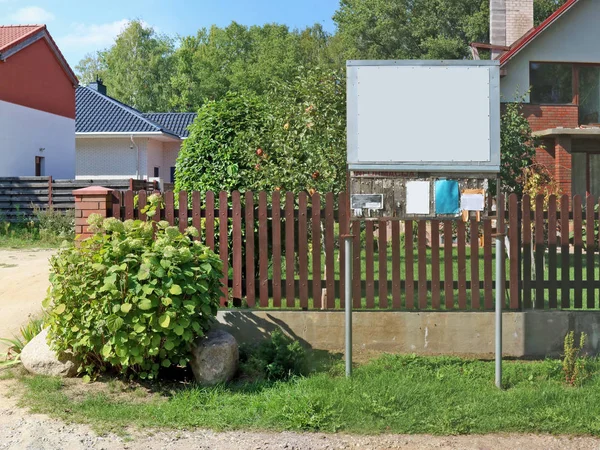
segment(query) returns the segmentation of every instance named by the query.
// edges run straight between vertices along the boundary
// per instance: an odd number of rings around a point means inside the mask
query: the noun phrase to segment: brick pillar
[[[112,190],[101,186],[91,186],[86,188],[74,190],[73,194],[75,198],[75,233],[79,239],[85,239],[93,235],[88,230],[87,220],[89,216],[94,213],[101,215],[103,217],[107,217],[112,205]]]
[[[572,184],[571,173],[572,164],[571,145],[571,136],[558,136],[555,140],[555,177],[560,188],[563,194],[566,194],[570,199],[572,196],[572,192],[571,188]]]

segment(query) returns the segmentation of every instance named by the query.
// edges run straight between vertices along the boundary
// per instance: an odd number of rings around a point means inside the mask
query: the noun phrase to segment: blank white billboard
[[[500,160],[500,140],[499,61],[347,61],[348,88],[348,162],[350,170],[448,171],[461,172],[498,172]]]

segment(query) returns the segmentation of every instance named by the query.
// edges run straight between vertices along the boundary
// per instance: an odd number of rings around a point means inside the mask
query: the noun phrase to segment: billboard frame
[[[347,76],[347,152],[348,170],[352,171],[413,172],[428,172],[451,173],[455,172],[468,173],[475,172],[481,174],[497,174],[500,169],[500,70],[499,61],[495,60],[348,60],[346,64]],[[411,162],[393,161],[389,162],[375,161],[358,162],[358,105],[357,68],[366,66],[389,66],[408,67],[413,66],[428,67],[489,67],[490,91],[489,95],[490,107],[490,161],[435,161]]]

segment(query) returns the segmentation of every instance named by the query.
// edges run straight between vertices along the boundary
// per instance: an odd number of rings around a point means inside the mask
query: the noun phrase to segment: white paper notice
[[[408,181],[406,184],[406,214],[423,215],[430,215],[430,181]]]
[[[461,194],[461,210],[474,211],[484,211],[484,194]]]

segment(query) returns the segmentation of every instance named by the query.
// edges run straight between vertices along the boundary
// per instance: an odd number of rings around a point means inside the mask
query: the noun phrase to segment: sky
[[[339,4],[339,0],[122,0],[0,0],[0,25],[17,24],[45,24],[69,63],[73,67],[88,53],[109,47],[129,20],[140,19],[158,31],[172,36],[195,34],[198,29],[212,25],[225,26],[234,21],[246,25],[260,25],[274,22],[288,25],[292,28],[300,28],[317,23],[322,24],[326,31],[333,32],[335,28],[332,17]]]

